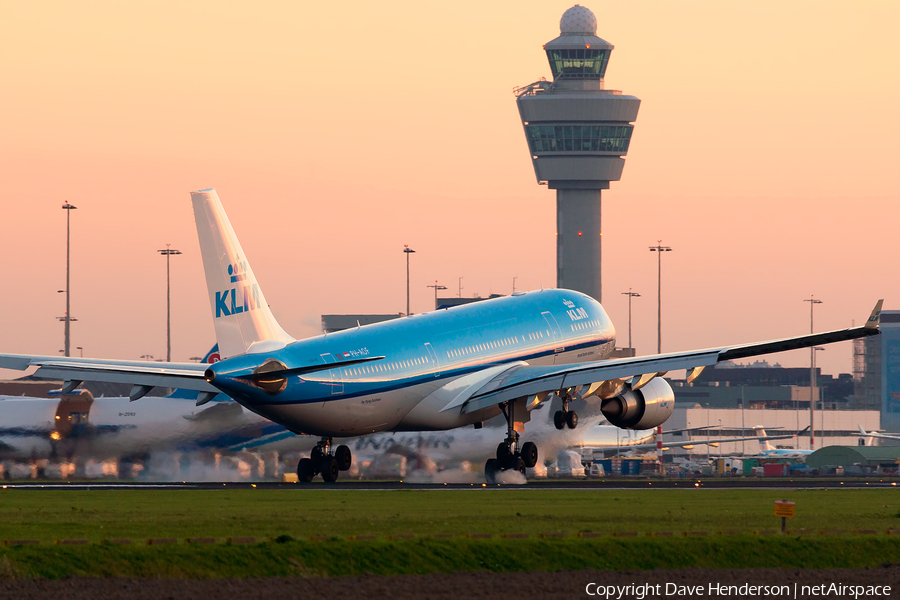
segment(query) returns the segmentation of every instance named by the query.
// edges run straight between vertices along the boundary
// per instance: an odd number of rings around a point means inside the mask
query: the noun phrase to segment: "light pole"
[[[813,450],[814,414],[815,400],[817,388],[817,383],[815,375],[816,367],[815,368],[816,363],[815,356],[816,352],[825,350],[825,347],[812,347],[812,384],[811,389],[810,424],[811,442],[810,449]],[[820,435],[824,438],[823,425],[820,429]]]
[[[66,311],[66,316],[56,318],[62,322],[66,322],[66,326],[65,328],[66,334],[65,339],[69,339],[69,335],[68,322],[77,322],[78,319],[69,317],[68,314],[68,308]],[[66,355],[66,350],[62,348],[59,352]],[[58,290],[58,293],[66,293],[67,295],[67,290]],[[68,297],[67,299],[67,305],[68,303]]]
[[[66,298],[66,307],[65,316],[59,320],[64,320],[64,356],[70,357],[70,323],[75,320],[70,317],[70,220],[71,210],[77,209],[77,207],[67,202],[61,208],[66,210],[67,230],[67,243],[66,278],[66,286],[65,290]]]
[[[437,308],[437,294],[438,290],[444,290],[448,289],[445,286],[439,285],[437,280],[435,280],[435,284],[426,286],[430,288],[435,288],[434,289],[435,311]]]
[[[458,297],[461,298],[461,291],[463,286],[461,284],[462,276],[459,276],[458,279]]]
[[[672,250],[672,247],[661,246],[661,240],[658,240],[658,245],[655,247],[649,247],[650,251],[658,252],[658,347],[657,352],[661,354],[661,256],[663,252],[668,252]]]
[[[814,414],[814,398],[816,381],[815,380],[815,347],[810,347],[811,356],[810,379],[810,450],[814,450],[814,424],[813,420]],[[823,302],[815,298],[812,294],[810,298],[803,301],[810,303],[810,334],[814,333],[814,306]]]
[[[632,333],[631,322],[632,309],[631,302],[633,297],[640,297],[639,293],[632,292],[632,288],[629,288],[629,292],[621,292],[628,297],[628,342],[629,348],[633,350],[631,331]]]
[[[170,244],[166,244],[166,249],[158,250],[159,253],[166,256],[167,274],[167,356],[166,361],[171,362],[171,316],[170,287],[170,255],[180,255],[183,253],[178,250],[170,248]]]
[[[407,290],[406,315],[409,316],[410,314],[410,292],[409,261],[409,257],[411,253],[415,253],[415,250],[411,249],[408,245],[404,245],[404,252],[406,255],[407,286]]]

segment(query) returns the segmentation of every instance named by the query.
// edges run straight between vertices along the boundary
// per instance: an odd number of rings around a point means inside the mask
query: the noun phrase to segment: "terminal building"
[[[855,400],[858,405],[871,410],[878,410],[881,415],[881,426],[887,431],[900,433],[900,310],[882,310],[880,323],[881,335],[854,340],[854,364]]]

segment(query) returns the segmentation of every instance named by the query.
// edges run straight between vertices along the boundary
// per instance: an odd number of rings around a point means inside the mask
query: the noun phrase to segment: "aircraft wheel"
[[[535,443],[531,442],[527,442],[523,444],[521,451],[521,456],[526,467],[531,468],[535,466],[538,460],[538,449]]]
[[[352,462],[352,453],[348,446],[344,445],[339,445],[335,452],[335,457],[337,461],[339,471],[345,471],[349,470]]]
[[[571,429],[576,429],[578,422],[578,417],[576,412],[572,411],[568,411],[566,414],[566,425]]]
[[[498,445],[496,456],[498,461],[501,465],[505,463],[512,455],[512,453],[509,444],[505,442]]]
[[[337,459],[333,456],[325,456],[321,462],[321,473],[324,481],[330,483],[334,482],[338,479],[339,471]]]
[[[514,469],[520,473],[524,477],[526,473],[526,465],[522,457],[518,457],[515,461]]]
[[[496,476],[500,469],[500,466],[497,459],[492,458],[487,460],[485,466],[485,478],[487,483],[496,483]]]
[[[502,471],[504,471],[516,468],[517,460],[520,459],[518,455],[509,454],[503,461],[499,462],[499,466]]]
[[[566,425],[566,414],[562,411],[556,411],[554,414],[554,425],[558,430],[562,430]]]
[[[312,460],[307,458],[304,458],[299,461],[297,469],[298,481],[304,483],[311,482],[315,474],[314,464]]]

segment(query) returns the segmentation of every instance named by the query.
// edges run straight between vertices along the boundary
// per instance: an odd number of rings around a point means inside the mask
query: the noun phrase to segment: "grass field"
[[[114,538],[174,537],[178,538],[251,536],[263,538],[287,535],[294,537],[372,535],[380,537],[401,534],[424,536],[439,534],[576,534],[581,532],[720,531],[750,532],[779,527],[781,521],[773,516],[774,500],[787,499],[796,502],[796,517],[789,522],[789,528],[815,530],[900,529],[900,491],[893,489],[867,489],[786,491],[758,489],[744,490],[504,490],[372,491],[289,490],[155,491],[135,490],[107,491],[28,491],[0,489],[0,539],[30,538],[48,542],[63,538],[80,538],[92,541]]]
[[[900,496],[895,489],[807,490],[537,490],[357,491],[353,490],[91,491],[29,491],[0,489],[0,540],[38,539],[41,545],[0,547],[0,575],[17,577],[81,575],[215,577],[415,573],[482,569],[509,570],[601,568],[758,567],[782,566],[799,567],[872,566],[887,562],[900,562],[900,535],[854,535],[852,531],[900,529]],[[789,521],[791,529],[845,531],[838,535],[753,535],[753,531],[777,529],[781,521],[773,516],[773,501],[784,498],[796,502],[797,517]],[[214,538],[223,543],[229,537],[257,537],[259,544],[183,544],[185,538]],[[673,537],[611,537],[610,533],[674,531]],[[147,538],[178,538],[178,545],[146,546]],[[58,539],[85,539],[92,543],[84,546],[52,545]],[[133,539],[131,546],[112,546],[101,541],[116,538]],[[680,532],[708,531],[708,537],[683,537]],[[600,537],[577,537],[586,532],[605,534]],[[715,535],[720,531],[741,532],[737,535]],[[371,536],[375,539],[353,540],[350,536]],[[523,540],[502,535],[525,535]],[[320,536],[328,541],[309,541]]]

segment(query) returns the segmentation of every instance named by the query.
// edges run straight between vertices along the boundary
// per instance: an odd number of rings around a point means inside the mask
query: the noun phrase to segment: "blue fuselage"
[[[321,435],[359,435],[376,431],[449,429],[488,418],[500,412],[495,408],[464,414],[454,411],[440,412],[446,405],[446,391],[456,385],[481,385],[478,372],[500,365],[525,361],[533,366],[595,361],[607,357],[615,345],[615,329],[600,303],[579,292],[553,289],[519,294],[431,312],[294,342],[277,351],[235,356],[212,365],[214,385],[250,409],[297,432]],[[254,384],[245,376],[271,359],[280,361],[288,370],[333,363],[335,367],[289,377],[276,393],[269,393]]]

